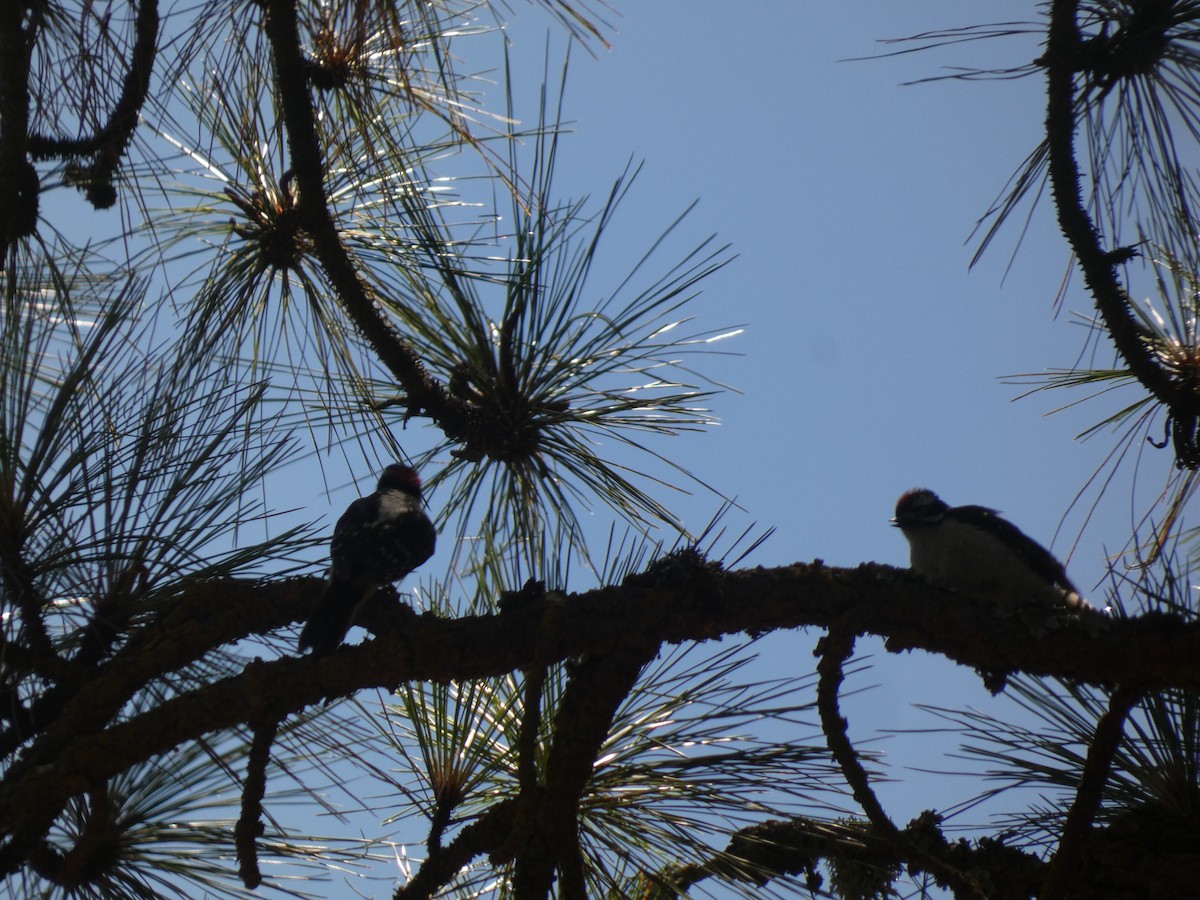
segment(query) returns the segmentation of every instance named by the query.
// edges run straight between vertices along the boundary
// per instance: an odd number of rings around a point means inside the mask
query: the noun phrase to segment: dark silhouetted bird
[[[974,505],[951,507],[930,490],[921,488],[908,491],[898,499],[892,524],[900,528],[910,545],[910,558],[912,571],[948,587],[1014,604],[1043,601],[1075,608],[1090,608],[1068,577],[1064,567],[1050,552],[992,509]]]
[[[328,587],[299,636],[300,651],[311,648],[315,656],[327,654],[340,644],[362,607],[378,587],[399,581],[427,560],[435,551],[436,531],[422,504],[421,482],[416,472],[406,465],[392,464],[383,470],[375,492],[352,502],[336,524],[331,543],[331,562]]]

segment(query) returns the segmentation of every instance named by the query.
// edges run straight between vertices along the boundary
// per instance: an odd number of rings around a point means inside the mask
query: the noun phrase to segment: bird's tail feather
[[[298,648],[302,651],[311,648],[314,656],[323,656],[335,649],[343,640],[366,596],[366,591],[351,581],[331,580],[300,635]]]

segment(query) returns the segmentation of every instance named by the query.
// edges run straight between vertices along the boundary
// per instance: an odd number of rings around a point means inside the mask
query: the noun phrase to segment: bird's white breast
[[[934,527],[909,529],[906,533],[910,546],[912,569],[930,579],[959,590],[1013,602],[1046,601],[1063,601],[1065,592],[1032,570],[1026,562],[1004,542],[984,530],[947,518]]]
[[[397,490],[387,490],[380,493],[375,523],[381,523],[390,521],[411,511],[413,507],[413,500],[404,492]]]

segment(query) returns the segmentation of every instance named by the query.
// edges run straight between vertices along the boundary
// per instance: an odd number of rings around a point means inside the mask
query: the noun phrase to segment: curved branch
[[[271,0],[267,4],[265,31],[271,44],[275,73],[275,85],[282,107],[292,165],[299,191],[297,209],[304,227],[313,241],[314,251],[348,316],[379,358],[405,389],[410,412],[424,411],[453,439],[469,443],[473,432],[469,407],[447,393],[381,312],[345,248],[327,204],[322,153],[308,81],[309,71],[301,46],[295,0]]]
[[[266,787],[266,769],[269,763],[271,747],[278,729],[278,721],[272,721],[265,724],[255,724],[247,762],[247,773],[243,789],[241,812],[235,828],[235,841],[240,876],[244,885],[251,890],[256,888],[263,882],[258,863],[256,840],[264,832],[261,820],[262,803]]]
[[[1200,395],[1176,381],[1156,359],[1135,316],[1129,296],[1117,277],[1116,262],[1121,257],[1103,249],[1099,232],[1084,203],[1081,175],[1075,153],[1077,110],[1076,83],[1083,43],[1077,20],[1079,0],[1054,0],[1051,6],[1047,51],[1041,59],[1047,70],[1047,96],[1046,131],[1048,147],[1048,172],[1060,228],[1075,254],[1087,286],[1117,350],[1132,373],[1155,398],[1168,407],[1175,422],[1192,421],[1200,412]],[[1191,469],[1200,463],[1195,445],[1194,429],[1176,428],[1176,460]]]
[[[838,696],[844,676],[843,666],[853,653],[855,633],[839,628],[831,628],[818,645],[817,652],[820,656],[817,668],[819,679],[817,694],[817,704],[822,726],[830,751],[840,767],[854,798],[859,804],[876,830],[890,840],[899,839],[899,831],[886,813],[869,783],[869,777],[848,737],[848,722],[840,713]]]
[[[90,873],[104,866],[117,852],[120,831],[114,822],[106,783],[88,790],[81,829],[72,846],[65,854],[47,842],[31,856],[32,867],[47,880],[71,893],[88,884]]]
[[[490,853],[510,837],[514,825],[517,803],[516,799],[507,799],[494,804],[478,819],[463,828],[448,846],[432,849],[428,857],[408,883],[394,892],[394,900],[427,900],[431,898],[476,857]]]
[[[141,111],[148,95],[157,49],[159,18],[157,0],[140,0],[135,21],[135,41],[129,55],[129,66],[123,81],[122,90],[105,125],[89,136],[63,140],[32,133],[29,138],[29,152],[34,159],[65,158],[94,155],[94,162],[88,174],[90,184],[88,196],[99,209],[111,204],[111,180],[138,124]]]
[[[1067,895],[1068,888],[1072,885],[1084,851],[1084,846],[1102,799],[1103,790],[1111,770],[1112,762],[1121,740],[1128,715],[1141,696],[1141,691],[1118,686],[1111,696],[1108,709],[1097,724],[1074,801],[1065,821],[1057,852],[1052,860],[1043,890],[1040,896],[1041,900],[1057,900]]]
[[[941,884],[952,886],[957,897],[971,897],[984,900],[986,896],[972,877],[917,845],[898,829],[888,816],[870,785],[868,776],[848,736],[848,722],[840,713],[838,695],[844,676],[843,665],[853,652],[855,637],[853,632],[835,625],[819,645],[817,704],[822,726],[831,752],[839,765],[855,799],[864,810],[876,834],[890,843],[909,865],[929,873]]]
[[[107,122],[92,135],[73,139],[56,138],[34,133],[29,136],[29,149],[34,159],[100,154],[115,165],[131,138],[148,94],[157,48],[159,17],[157,0],[140,0],[134,26],[136,38],[129,55],[129,66],[123,81],[122,92],[114,106]]]

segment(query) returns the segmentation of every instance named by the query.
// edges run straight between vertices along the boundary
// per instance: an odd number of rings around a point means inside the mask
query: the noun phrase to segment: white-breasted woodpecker
[[[331,561],[328,587],[302,630],[299,640],[300,651],[311,648],[315,656],[327,654],[340,644],[362,607],[378,587],[399,581],[432,556],[436,543],[436,531],[422,504],[421,482],[416,472],[405,464],[391,464],[382,471],[375,492],[352,502],[336,524],[331,542]]]
[[[930,490],[921,488],[908,491],[898,499],[892,524],[900,528],[910,545],[910,562],[913,571],[945,586],[1012,605],[1034,602],[1074,608],[1091,608],[1068,577],[1064,567],[1050,552],[992,509],[973,505],[951,507]]]

